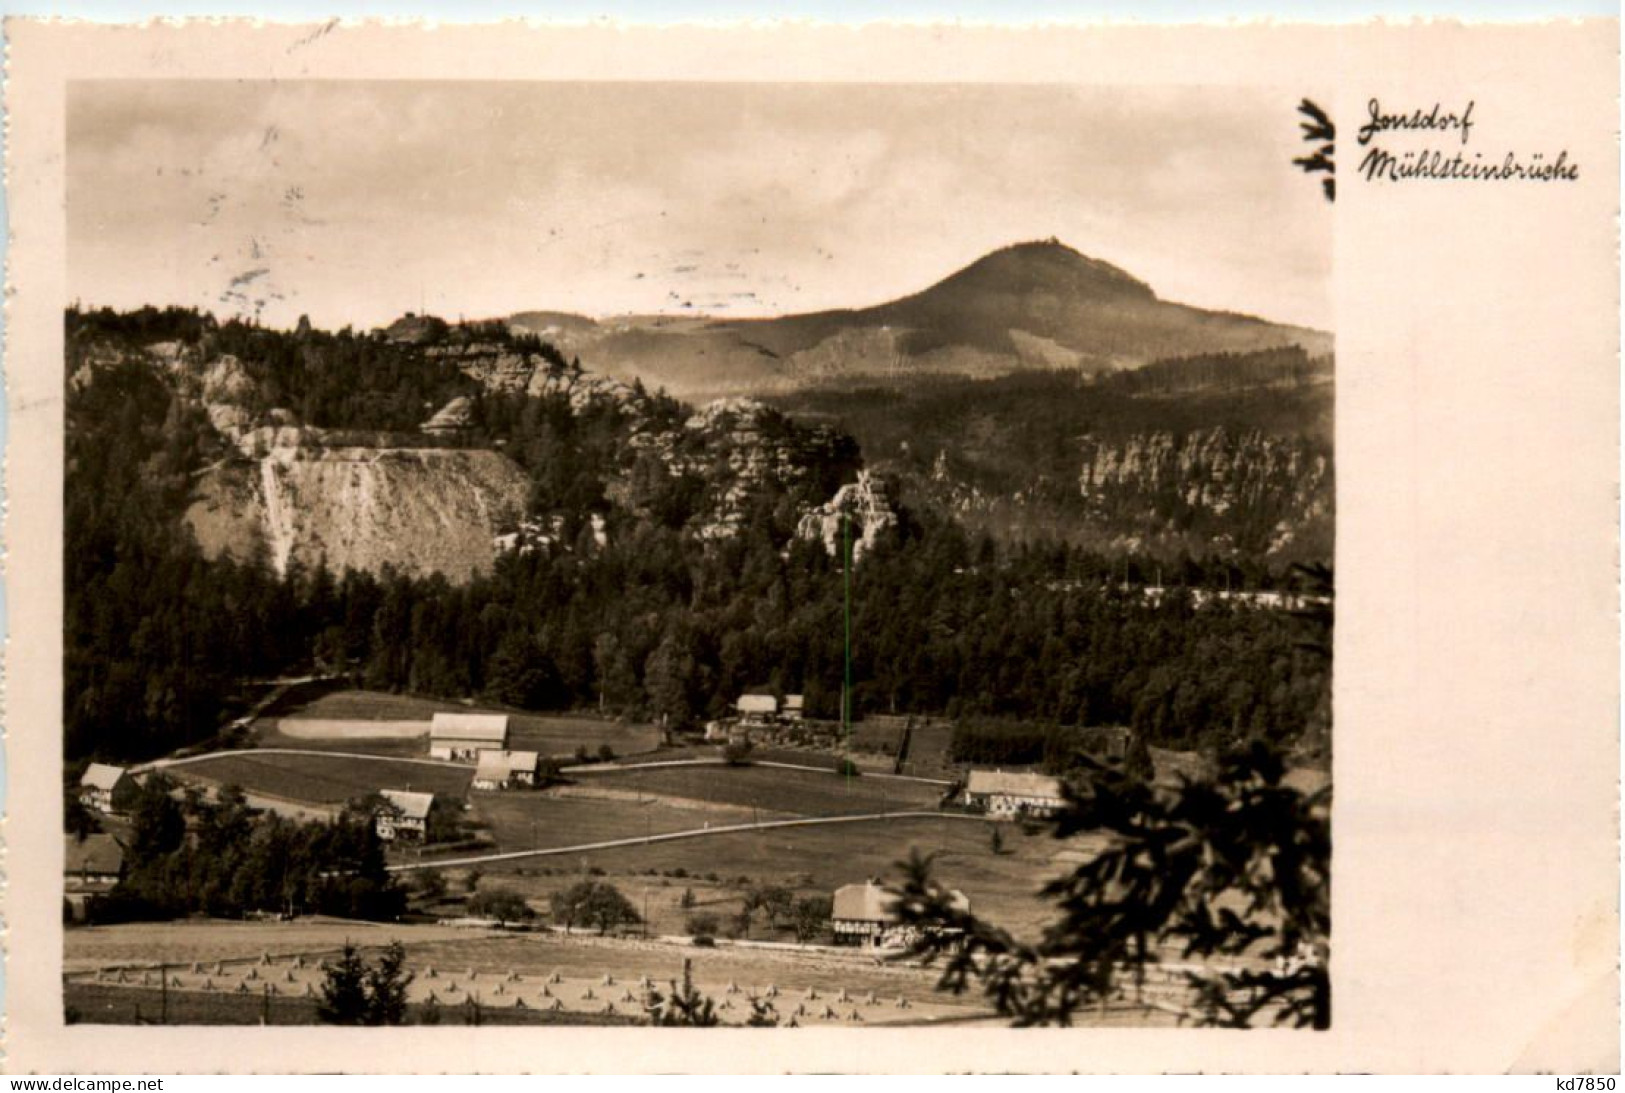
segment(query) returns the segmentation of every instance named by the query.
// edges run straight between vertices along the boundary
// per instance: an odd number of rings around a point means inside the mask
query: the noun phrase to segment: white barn
[[[433,716],[430,728],[430,757],[462,762],[476,762],[481,751],[505,749],[508,735],[508,715],[436,712]]]
[[[967,804],[984,808],[990,815],[1002,817],[1028,816],[1045,817],[1055,814],[1065,805],[1060,779],[1033,773],[974,770],[969,775],[963,797]]]
[[[778,714],[778,702],[776,696],[769,694],[744,694],[737,700],[736,707],[742,721],[758,723],[772,721]]]

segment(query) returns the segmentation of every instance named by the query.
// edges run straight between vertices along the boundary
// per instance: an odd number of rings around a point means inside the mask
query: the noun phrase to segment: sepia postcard
[[[11,1072],[1603,1072],[1618,1071],[1618,24],[1604,19],[1515,24],[1040,26],[495,24],[7,21],[6,581],[6,1069]]]

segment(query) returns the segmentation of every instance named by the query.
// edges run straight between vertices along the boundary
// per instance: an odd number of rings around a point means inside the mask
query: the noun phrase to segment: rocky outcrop
[[[454,435],[470,428],[473,421],[473,403],[467,396],[458,396],[450,401],[420,426],[423,432],[432,435]]]
[[[566,395],[575,411],[580,412],[595,404],[615,403],[635,413],[641,410],[645,397],[633,387],[605,376],[551,359],[543,354],[500,343],[474,343],[463,345],[441,345],[425,350],[427,356],[452,362],[466,375],[476,380],[489,390],[538,396]]]
[[[1183,528],[1202,526],[1219,530],[1216,545],[1245,543],[1273,554],[1290,545],[1305,526],[1330,517],[1332,500],[1329,457],[1301,438],[1268,434],[1258,429],[1235,431],[1216,426],[1179,435],[1165,431],[1135,434],[1120,440],[1103,441],[1087,436],[1082,439],[1078,491],[1089,517],[1151,540]]]
[[[498,551],[497,538],[519,526],[529,484],[523,470],[500,453],[478,450],[329,447],[305,446],[276,447],[257,461],[238,460],[216,466],[202,476],[186,518],[205,554],[245,558],[262,549],[279,573],[295,562],[311,567],[324,562],[334,573],[349,569],[379,572],[386,565],[417,576],[438,572],[457,582],[491,568]]]
[[[670,473],[695,475],[705,482],[705,501],[693,529],[701,538],[714,539],[734,536],[746,525],[752,500],[766,493],[798,494],[810,500],[824,493],[823,480],[833,475],[830,485],[857,463],[856,450],[848,438],[827,428],[802,426],[752,398],[726,398],[711,402],[685,421],[682,434],[669,448],[657,446],[653,454],[665,461]]]
[[[885,532],[897,526],[898,518],[891,499],[889,486],[882,478],[860,469],[856,482],[841,486],[829,502],[806,514],[800,520],[797,531],[799,538],[821,542],[832,556],[839,556],[844,539],[850,542],[854,564],[875,546]]]

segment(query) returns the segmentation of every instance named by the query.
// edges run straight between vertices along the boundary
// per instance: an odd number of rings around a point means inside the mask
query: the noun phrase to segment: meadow
[[[279,717],[258,719],[252,727],[259,747],[295,747],[316,750],[352,751],[400,757],[425,755],[428,749],[427,728],[435,713],[506,713],[510,719],[509,748],[515,750],[533,750],[561,760],[572,759],[582,748],[595,757],[605,744],[619,757],[651,753],[660,743],[660,732],[654,725],[630,724],[588,716],[546,715],[509,710],[496,706],[475,706],[424,697],[363,690],[343,690],[326,694]]]
[[[457,798],[466,796],[473,772],[471,767],[401,761],[385,757],[365,758],[337,755],[257,754],[252,752],[222,753],[167,769],[177,777],[223,785],[235,784],[246,790],[293,800],[322,804],[340,803],[384,789],[430,792]]]
[[[690,799],[746,808],[810,816],[828,816],[936,808],[943,787],[886,778],[840,775],[753,765],[734,766],[710,765],[583,773],[576,777],[583,786],[602,784],[663,797]]]

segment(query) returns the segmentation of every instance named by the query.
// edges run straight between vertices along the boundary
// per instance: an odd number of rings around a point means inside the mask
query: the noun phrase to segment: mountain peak
[[[1127,296],[1154,301],[1155,295],[1149,286],[1116,266],[1090,257],[1052,237],[1045,240],[1016,243],[991,252],[942,282],[980,290],[1022,294],[1053,293],[1071,296]]]

